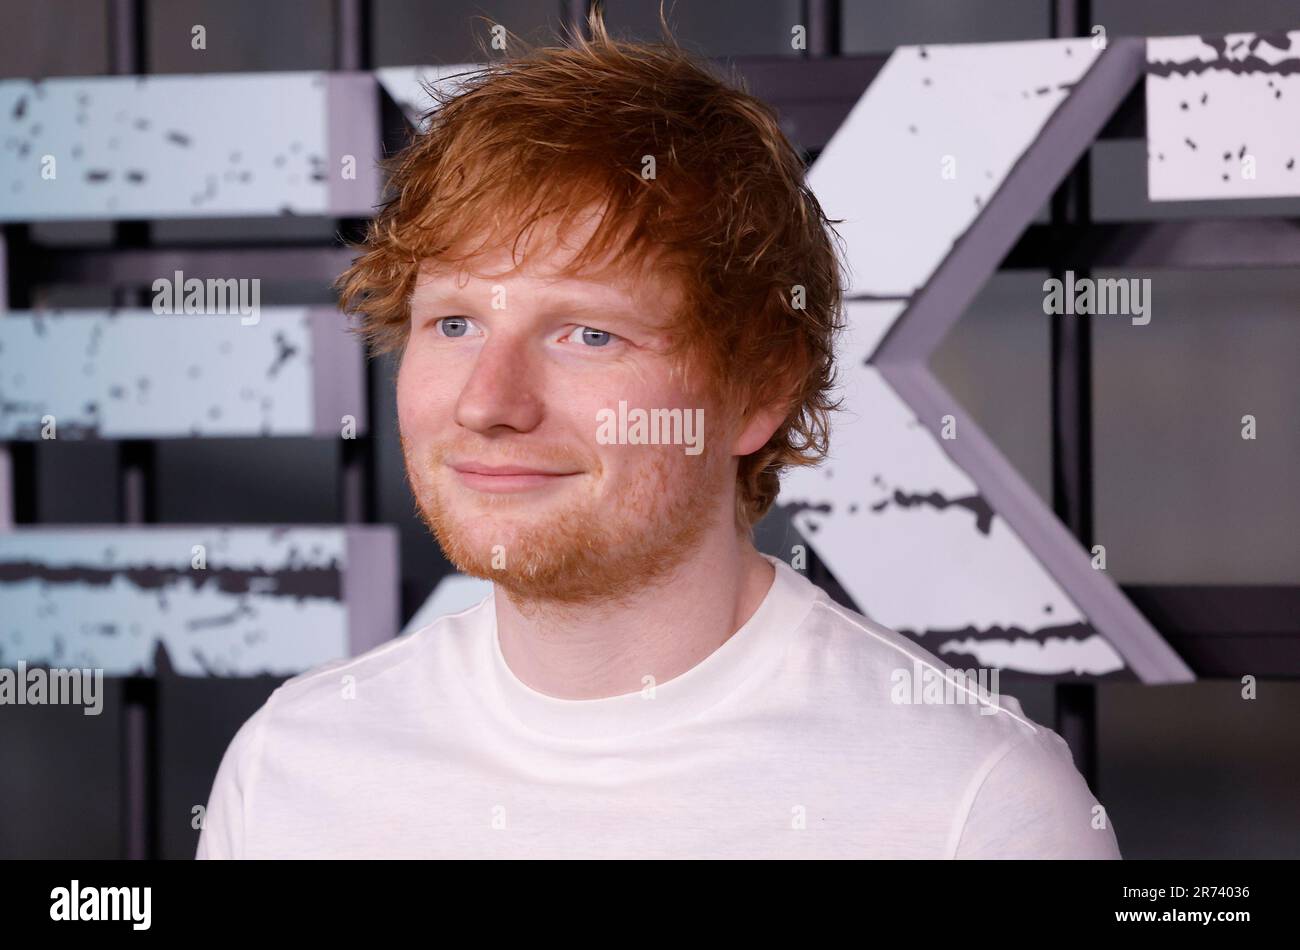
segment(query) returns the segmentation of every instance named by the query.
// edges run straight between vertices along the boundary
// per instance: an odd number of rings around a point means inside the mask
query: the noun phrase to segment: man
[[[842,285],[828,221],[802,182],[802,164],[763,104],[715,78],[670,42],[654,46],[611,41],[596,15],[590,41],[535,51],[486,69],[445,101],[391,169],[392,197],[372,224],[364,253],[340,280],[343,299],[377,349],[402,352],[397,384],[400,435],[415,503],[453,565],[495,584],[485,601],[359,657],[331,663],[285,682],[239,731],[219,768],[197,853],[200,857],[1118,857],[1114,834],[1058,736],[1027,718],[1016,701],[965,684],[914,643],[835,603],[791,566],[754,549],[751,527],[773,504],[782,468],[824,458]],[[930,672],[952,687],[935,702],[913,703],[899,679]]]

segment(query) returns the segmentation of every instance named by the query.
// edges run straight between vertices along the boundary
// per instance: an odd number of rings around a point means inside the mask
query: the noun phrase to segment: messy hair
[[[660,9],[662,40],[651,43],[610,38],[598,3],[588,17],[588,37],[576,33],[562,46],[535,47],[510,36],[517,53],[425,90],[436,102],[407,146],[385,162],[389,188],[352,265],[336,281],[342,309],[359,317],[357,328],[376,354],[404,350],[410,327],[410,298],[421,262],[462,263],[489,245],[467,249],[467,238],[487,227],[493,247],[504,246],[516,225],[514,242],[543,221],[557,223],[561,234],[583,208],[600,207],[599,224],[565,270],[576,273],[595,261],[655,262],[656,272],[675,279],[681,291],[670,354],[726,411],[741,419],[762,405],[785,407],[786,417],[762,448],[738,461],[736,521],[746,531],[768,511],[778,494],[780,472],[788,466],[815,465],[826,457],[834,380],[833,337],[842,327],[842,266],[831,237],[840,238],[804,181],[804,163],[779,126],[774,110],[746,92],[743,81],[722,78],[675,42]]]

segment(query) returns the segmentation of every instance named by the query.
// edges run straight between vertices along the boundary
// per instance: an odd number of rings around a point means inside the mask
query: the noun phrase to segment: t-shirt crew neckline
[[[494,589],[487,605],[490,621],[490,634],[484,638],[493,697],[516,721],[536,732],[567,739],[609,739],[658,730],[693,718],[730,695],[769,660],[782,652],[812,607],[818,588],[779,558],[763,555],[776,568],[773,582],[752,616],[715,651],[685,672],[665,682],[655,684],[652,699],[649,690],[590,700],[561,699],[538,692],[518,679],[505,660],[499,644]]]

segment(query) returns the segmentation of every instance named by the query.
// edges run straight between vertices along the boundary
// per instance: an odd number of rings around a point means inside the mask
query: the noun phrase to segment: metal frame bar
[[[16,493],[15,476],[15,460],[10,443],[0,442],[0,531],[10,530],[14,527],[16,515],[15,508]],[[8,236],[4,230],[0,230],[0,318],[3,318],[8,307]]]
[[[1238,679],[1245,673],[1282,678],[1300,678],[1300,639],[1295,628],[1300,612],[1300,586],[1270,585],[1124,585],[1124,592],[1202,676]]]
[[[377,506],[375,497],[376,443],[372,427],[374,407],[373,391],[376,381],[372,360],[366,359],[364,366],[359,404],[358,433],[354,439],[341,439],[337,476],[339,513],[341,522],[357,524],[375,521]],[[371,51],[373,12],[370,0],[335,0],[335,33],[336,69],[348,71],[368,69],[371,65]],[[326,273],[314,275],[328,282],[350,263],[351,252],[344,248],[330,248],[329,267]],[[370,114],[375,124],[371,133],[378,148],[381,140],[383,126],[378,106]],[[354,233],[358,226],[352,218],[339,221],[340,232]],[[322,254],[308,252],[306,261],[298,261],[310,267],[321,263]],[[376,87],[369,95],[382,99]],[[317,344],[328,343],[317,333]]]
[[[21,269],[30,287],[39,287],[56,283],[74,283],[94,285],[147,285],[159,275],[182,269],[186,275],[202,279],[226,276],[232,273],[268,281],[317,281],[326,285],[351,262],[352,252],[332,244],[288,245],[278,243],[268,245],[157,247],[111,249],[107,248],[56,247],[36,249],[15,248],[13,262],[16,270]]]
[[[0,529],[37,521],[36,444],[20,442],[0,442],[0,487],[5,493],[0,499]],[[21,223],[0,226],[0,303],[0,320],[8,309],[27,309],[31,304],[31,288],[26,270],[17,263],[23,258],[30,243],[30,227]]]
[[[1061,523],[1087,551],[1092,545],[1093,523],[1091,320],[1076,314],[1054,314],[1050,323],[1051,463],[1053,508]],[[1055,689],[1056,729],[1070,747],[1076,766],[1095,792],[1097,788],[1096,684],[1057,682]],[[1091,149],[1085,151],[1051,199],[1051,226],[1059,228],[1068,224],[1087,225],[1091,218]],[[1054,0],[1051,9],[1051,32],[1054,37],[1087,36],[1091,0]],[[1051,275],[1061,280],[1072,262],[1064,254],[1051,261]]]
[[[575,35],[590,39],[587,27],[587,20],[592,4],[592,0],[559,0],[558,4],[560,17]]]
[[[807,41],[806,58],[825,58],[839,55],[842,48],[842,12],[839,0],[803,0],[803,18],[807,28]]]
[[[152,677],[132,676],[124,678],[121,729],[123,748],[122,770],[123,788],[123,850],[127,859],[154,859],[158,857],[158,806],[160,785],[158,688]],[[119,444],[117,467],[121,521],[128,524],[141,524],[151,519],[154,475],[154,454],[152,442],[132,440]],[[145,74],[147,53],[145,10],[142,0],[111,0],[108,14],[111,71],[117,75]],[[150,223],[144,222],[116,222],[114,238],[117,246],[140,247],[149,243]],[[115,302],[124,306],[134,305],[140,282],[119,283],[115,288]]]
[[[1089,221],[1030,226],[999,265],[1002,270],[1050,270],[1054,262],[1067,261],[1076,272],[1088,268],[1122,269],[1126,268],[1227,269],[1300,267],[1300,221],[1282,218],[1250,218],[1242,219],[1204,219],[1181,221],[1097,223]]]

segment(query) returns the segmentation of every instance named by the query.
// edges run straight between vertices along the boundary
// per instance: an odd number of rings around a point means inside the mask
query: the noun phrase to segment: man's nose
[[[543,404],[534,386],[537,368],[526,340],[513,340],[502,333],[485,341],[478,354],[470,375],[462,389],[456,404],[455,417],[458,424],[474,431],[485,432],[497,426],[504,426],[522,432],[530,431],[541,422]]]

